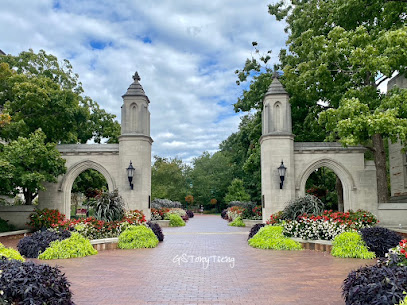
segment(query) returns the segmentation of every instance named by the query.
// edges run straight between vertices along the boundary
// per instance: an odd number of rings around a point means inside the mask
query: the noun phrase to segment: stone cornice
[[[288,139],[294,140],[294,135],[291,133],[276,132],[272,132],[261,136],[259,141],[261,144],[264,140],[271,139],[283,139],[290,138]]]
[[[141,139],[145,141],[148,141],[151,145],[154,142],[152,138],[149,136],[144,135],[140,134],[123,134],[118,138],[119,140],[119,142],[125,140],[127,140],[137,138]]]
[[[344,153],[364,153],[366,150],[366,148],[360,145],[357,146],[343,147],[341,143],[335,142],[294,142],[294,149],[295,153],[311,153],[315,152]]]
[[[61,144],[56,146],[59,152],[63,155],[67,155],[74,154],[76,155],[81,154],[118,154],[119,152],[119,144]]]

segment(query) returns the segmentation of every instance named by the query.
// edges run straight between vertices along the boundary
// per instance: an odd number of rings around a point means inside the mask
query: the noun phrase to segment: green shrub
[[[321,215],[324,209],[324,204],[321,200],[316,197],[308,194],[303,197],[298,198],[291,201],[288,204],[284,209],[282,213],[282,219],[289,220],[296,220],[300,216],[304,214]]]
[[[229,226],[244,227],[245,227],[245,224],[241,218],[242,217],[239,217],[235,218],[230,224],[229,222]]]
[[[279,226],[269,226],[269,225],[260,229],[257,234],[254,235],[248,242],[250,246],[257,248],[265,249],[286,250],[301,250],[302,248],[301,244],[290,239],[284,236],[283,235],[283,228]]]
[[[1,218],[0,219],[0,232],[7,232],[12,231],[16,228],[14,226],[8,223],[8,221]]]
[[[139,226],[129,226],[125,231],[120,234],[119,239],[118,247],[122,249],[127,249],[148,248],[153,248],[157,246],[159,242],[158,239],[152,230],[143,225]]]
[[[184,221],[179,215],[175,214],[171,214],[169,217],[170,223],[169,221],[169,226],[172,227],[176,227],[185,226],[185,222]]]
[[[345,232],[336,236],[333,241],[331,254],[336,257],[351,258],[371,259],[376,257],[374,252],[370,252],[367,247],[361,236],[356,232]]]
[[[2,257],[4,257],[10,260],[12,260],[12,259],[24,262],[25,260],[17,250],[11,248],[7,248],[3,246],[0,242],[0,261]]]
[[[89,240],[85,238],[77,232],[72,232],[71,237],[60,241],[58,240],[51,242],[48,248],[37,257],[40,259],[62,259],[79,257],[83,257],[98,254],[97,250],[94,249]]]

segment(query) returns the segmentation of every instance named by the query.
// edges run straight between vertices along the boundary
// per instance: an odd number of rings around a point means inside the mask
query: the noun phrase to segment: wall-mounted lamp
[[[280,189],[284,188],[283,187],[283,185],[284,181],[287,168],[284,165],[282,160],[281,163],[281,164],[279,168],[278,169],[279,174],[280,178]]]
[[[131,190],[133,190],[133,182],[132,184],[135,168],[133,166],[131,160],[129,166],[126,170],[127,170],[128,179],[130,184]]]

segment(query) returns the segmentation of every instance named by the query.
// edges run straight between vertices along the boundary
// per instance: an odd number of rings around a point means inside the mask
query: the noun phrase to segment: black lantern
[[[132,182],[134,174],[135,169],[132,165],[132,162],[130,161],[129,167],[125,170],[127,170],[128,179],[130,184],[131,189],[133,190],[133,184]]]
[[[284,165],[282,160],[281,163],[281,164],[279,168],[278,169],[279,174],[280,178],[280,189],[284,188],[283,187],[284,180],[287,168]]]

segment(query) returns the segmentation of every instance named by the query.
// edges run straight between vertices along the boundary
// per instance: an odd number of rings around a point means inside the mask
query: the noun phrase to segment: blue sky
[[[284,47],[286,36],[283,23],[277,21],[267,13],[267,5],[273,1],[253,0],[194,1],[190,0],[156,1],[58,0],[2,0],[0,14],[0,47],[5,53],[15,55],[30,48],[36,52],[41,49],[58,57],[61,61],[66,57],[80,76],[86,95],[90,96],[109,112],[116,114],[120,122],[121,96],[132,81],[131,77],[137,69],[141,77],[141,83],[150,99],[151,125],[151,134],[154,140],[153,153],[163,157],[179,157],[188,163],[204,151],[215,152],[220,142],[237,129],[242,114],[234,113],[233,104],[242,93],[242,87],[236,85],[235,70],[242,68],[246,58],[252,55],[251,41],[257,41],[262,50],[272,50],[271,66],[276,62],[279,50]]]

